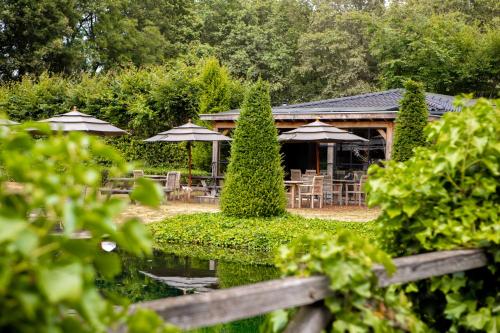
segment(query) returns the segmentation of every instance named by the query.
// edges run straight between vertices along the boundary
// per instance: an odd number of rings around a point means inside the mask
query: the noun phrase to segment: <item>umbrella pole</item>
[[[191,188],[192,182],[192,161],[191,146],[191,142],[189,142],[187,143],[188,153],[188,168],[189,172],[188,179],[188,187]]]
[[[316,143],[316,171],[317,175],[320,175],[320,144],[318,143]]]

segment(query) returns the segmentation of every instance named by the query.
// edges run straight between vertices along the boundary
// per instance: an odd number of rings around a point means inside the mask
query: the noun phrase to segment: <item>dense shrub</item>
[[[410,80],[405,83],[405,93],[400,103],[401,107],[397,115],[393,147],[392,158],[396,161],[407,161],[414,153],[414,148],[425,145],[425,141],[424,129],[428,122],[428,116],[429,114],[425,100],[425,96],[422,84]]]
[[[350,229],[364,238],[375,240],[376,236],[373,223],[348,222],[314,219],[309,219],[293,215],[286,215],[282,217],[266,218],[244,218],[230,217],[219,213],[215,214],[205,213],[201,214],[181,215],[148,225],[153,235],[157,247],[167,247],[171,244],[192,244],[213,247],[246,250],[273,251],[281,245],[287,244],[305,234],[316,234],[324,232],[330,235],[336,234],[339,230]]]
[[[128,161],[138,162],[143,167],[154,167],[183,168],[187,168],[187,151],[185,145],[176,143],[158,142],[151,143],[129,136],[124,136],[107,139],[107,143],[115,148],[122,153],[123,157]]]
[[[245,97],[233,136],[230,161],[226,174],[225,183],[221,198],[221,206],[223,213],[227,215],[244,217],[261,216],[276,216],[285,213],[286,200],[283,180],[284,172],[281,164],[280,147],[277,137],[277,132],[271,110],[268,84],[260,80],[250,88]]]
[[[417,148],[415,156],[404,163],[389,162],[384,168],[375,166],[370,169],[370,176],[367,186],[369,194],[369,205],[382,207],[382,213],[378,221],[383,229],[383,238],[388,250],[395,255],[407,255],[435,250],[443,250],[467,247],[485,247],[490,256],[491,267],[468,272],[435,278],[418,283],[418,288],[411,288],[417,312],[438,331],[466,332],[479,331],[493,332],[498,331],[500,298],[500,272],[498,268],[500,256],[500,116],[499,101],[491,102],[480,98],[473,107],[461,104],[462,112],[446,114],[441,121],[433,122],[426,130],[428,140],[433,143],[429,148]]]

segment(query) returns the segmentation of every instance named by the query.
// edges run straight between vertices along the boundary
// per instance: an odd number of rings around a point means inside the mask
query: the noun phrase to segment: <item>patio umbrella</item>
[[[187,142],[189,177],[188,186],[191,187],[192,181],[192,168],[191,145],[192,142],[228,141],[232,139],[219,133],[194,124],[193,124],[190,119],[188,123],[181,126],[175,127],[167,131],[159,133],[159,134],[143,141],[150,142],[162,141],[165,142]]]
[[[105,136],[118,136],[127,134],[127,132],[114,126],[107,122],[77,111],[76,107],[73,107],[72,111],[47,119],[39,121],[42,122],[46,122],[50,124],[51,128],[55,131],[60,130],[64,132],[76,131]]]
[[[294,142],[316,142],[316,171],[318,175],[320,172],[320,151],[319,147],[320,143],[331,143],[354,142],[368,142],[369,140],[333,126],[319,121],[319,120],[299,127],[293,130],[283,133],[278,137],[279,141]]]

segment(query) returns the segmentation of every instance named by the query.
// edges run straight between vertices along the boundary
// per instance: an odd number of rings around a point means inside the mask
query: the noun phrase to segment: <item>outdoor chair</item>
[[[316,174],[316,170],[309,169],[305,171],[305,175],[310,175],[315,176]]]
[[[214,202],[215,203],[218,199],[217,194],[215,189],[211,190],[207,184],[205,180],[201,180],[203,195],[197,196],[196,197],[200,203],[204,200],[207,200],[210,204],[210,202]]]
[[[358,183],[348,184],[346,184],[345,199],[346,204],[349,204],[351,202],[355,202],[357,201],[359,206],[361,206],[364,201],[365,198],[364,185],[366,183],[367,177],[366,175],[362,175]]]
[[[324,176],[314,176],[312,182],[311,186],[302,186],[299,192],[299,208],[301,208],[302,199],[303,197],[308,198],[309,196],[311,203],[311,208],[314,208],[314,199],[317,197],[319,201],[319,208],[323,208],[323,200],[324,196],[323,191],[323,186]]]
[[[139,178],[144,177],[144,171],[142,170],[133,170],[133,178]]]
[[[164,188],[164,191],[169,197],[171,199],[178,189],[176,186],[177,182],[178,172],[172,171],[167,173],[166,180],[166,184]]]
[[[323,191],[325,205],[327,203],[333,204],[333,191],[332,176],[327,174],[322,177],[324,177],[323,186]]]
[[[302,176],[301,171],[300,169],[292,169],[290,170],[291,176],[291,180],[294,181],[300,181],[302,180]]]
[[[343,204],[343,190],[344,184],[340,183],[332,183],[332,202],[335,203],[335,198],[337,198],[337,202],[341,205]]]

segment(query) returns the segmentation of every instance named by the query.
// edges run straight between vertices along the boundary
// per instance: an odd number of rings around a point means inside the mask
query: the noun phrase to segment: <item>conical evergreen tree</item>
[[[413,150],[415,147],[427,145],[424,133],[424,129],[428,122],[429,112],[425,100],[424,88],[422,84],[408,79],[404,86],[406,90],[400,104],[401,106],[396,121],[395,133],[392,159],[400,162],[405,161],[412,157],[414,153]]]
[[[260,80],[250,87],[245,97],[238,122],[233,137],[230,161],[226,175],[225,184],[221,199],[221,207],[224,214],[239,217],[265,217],[282,215],[285,211],[286,201],[283,178],[284,174],[281,162],[280,147],[277,137],[277,132],[272,115],[270,103],[269,85]]]

